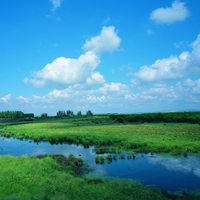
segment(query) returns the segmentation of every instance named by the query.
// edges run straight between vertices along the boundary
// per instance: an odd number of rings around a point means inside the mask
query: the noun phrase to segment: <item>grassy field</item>
[[[33,156],[23,156],[19,157],[5,156],[0,156],[0,199],[56,199],[124,199],[200,199],[200,195],[187,194],[183,191],[183,195],[179,195],[155,188],[145,186],[137,182],[128,185],[125,180],[120,183],[113,181],[112,182],[105,178],[91,178],[78,176],[78,167],[82,165],[81,161],[74,158],[64,158],[56,158],[52,156],[44,155],[38,159]],[[21,122],[16,122],[17,125],[11,126],[10,122],[2,124],[7,126],[0,130],[0,134],[8,137],[13,135],[19,138],[33,138],[37,143],[41,140],[48,140],[52,143],[61,143],[65,141],[84,144],[86,146],[93,144],[97,146],[115,144],[109,148],[110,152],[114,150],[119,151],[121,149],[132,152],[137,150],[163,152],[172,152],[177,154],[200,153],[200,125],[187,124],[181,123],[157,123],[123,124],[117,123],[108,117],[99,117],[83,118],[53,119],[45,119],[33,121],[29,124]]]
[[[33,138],[37,143],[41,140],[47,140],[53,143],[59,143],[64,141],[73,142],[78,144],[81,143],[86,146],[93,144],[100,146],[101,145],[109,145],[113,144],[118,150],[121,149],[128,151],[135,151],[139,150],[148,151],[153,151],[162,153],[164,152],[168,153],[170,152],[179,154],[200,153],[200,125],[196,124],[176,123],[156,123],[126,124],[123,125],[118,123],[114,123],[111,119],[104,117],[103,118],[97,117],[90,118],[76,118],[48,120],[35,121],[32,123],[6,127],[0,130],[1,135],[9,136],[13,135],[19,138]]]

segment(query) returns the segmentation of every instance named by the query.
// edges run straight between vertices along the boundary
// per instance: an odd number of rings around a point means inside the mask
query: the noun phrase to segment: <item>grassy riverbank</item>
[[[67,199],[110,199],[119,199],[123,200],[130,199],[138,199],[142,200],[155,199],[199,199],[200,197],[197,195],[186,194],[181,196],[173,193],[169,193],[164,190],[160,190],[156,188],[145,186],[137,182],[133,182],[132,184],[126,184],[126,181],[121,180],[121,183],[110,181],[105,178],[93,178],[79,177],[71,171],[69,167],[64,168],[63,161],[63,157],[56,159],[46,155],[38,159],[33,156],[23,156],[19,157],[5,156],[0,156],[0,199],[16,199],[20,200],[23,199]],[[73,169],[77,164],[77,160],[72,160],[68,163]]]
[[[41,140],[47,140],[53,143],[59,143],[64,141],[73,142],[78,144],[81,143],[87,146],[91,144],[100,145],[107,145],[114,144],[117,150],[122,149],[129,151],[144,150],[142,151],[168,152],[179,154],[181,153],[185,155],[189,153],[200,153],[200,124],[174,123],[155,123],[127,124],[123,125],[114,122],[108,118],[92,117],[94,118],[82,118],[58,119],[52,120],[54,119],[40,121],[36,121],[30,124],[25,124],[14,126],[9,126],[0,130],[1,135],[9,136],[13,135],[20,139],[21,138],[33,138],[37,143]]]
[[[75,159],[72,155],[71,160],[61,157],[42,155],[39,160],[33,156],[23,156],[19,157],[5,156],[0,156],[0,200],[10,199],[63,199],[150,199],[200,199],[200,196],[188,194],[180,195],[169,193],[166,191],[151,187],[145,186],[137,182],[130,184],[122,183],[112,182],[105,178],[88,178],[78,176],[79,167],[83,161]],[[187,155],[189,153],[200,153],[200,125],[196,124],[164,123],[148,123],[132,124],[128,123],[123,125],[112,120],[108,117],[94,116],[96,117],[84,118],[48,119],[37,120],[27,124],[17,124],[22,122],[16,122],[17,126],[10,126],[10,123],[3,123],[7,126],[0,130],[0,134],[8,137],[13,135],[20,139],[24,138],[33,138],[37,143],[41,140],[48,140],[52,143],[61,143],[64,141],[79,143],[86,145],[94,144],[98,146],[113,144],[115,145],[109,148],[110,151],[118,151],[122,149],[132,152],[138,150],[162,152],[170,152]]]

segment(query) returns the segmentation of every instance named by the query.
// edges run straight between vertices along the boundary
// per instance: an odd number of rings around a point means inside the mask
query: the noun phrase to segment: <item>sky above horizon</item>
[[[127,1],[115,0],[105,1],[73,0],[7,0],[1,2],[0,11],[0,111],[13,110],[20,110],[27,113],[55,115],[60,110],[72,110],[76,114],[79,110],[83,113],[90,109],[94,114],[108,113],[128,113],[200,110],[200,11],[200,1],[194,0],[187,1],[181,0],[156,0],[152,1],[144,0]]]

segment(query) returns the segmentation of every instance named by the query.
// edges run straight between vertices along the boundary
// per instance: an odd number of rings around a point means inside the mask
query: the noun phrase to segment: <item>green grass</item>
[[[99,153],[107,152],[114,153],[115,151],[119,152],[125,149],[132,157],[135,150],[141,150],[161,153],[165,152],[181,153],[186,155],[192,153],[199,153],[200,149],[200,126],[195,124],[175,123],[159,123],[127,124],[124,125],[118,124],[107,116],[96,116],[87,118],[51,119],[43,119],[15,126],[9,126],[11,123],[3,123],[8,126],[0,130],[0,134],[8,137],[13,135],[19,138],[32,138],[36,141],[44,140],[48,140],[52,143],[57,143],[65,141],[79,143],[86,145],[95,144]],[[200,199],[199,195],[179,195],[155,188],[144,186],[136,181],[134,184],[128,184],[124,181],[111,181],[105,178],[80,177],[79,168],[83,163],[72,156],[66,160],[63,156],[46,156],[40,156],[41,159],[37,159],[33,156],[23,156],[19,157],[5,156],[0,156],[0,199],[80,199]],[[105,161],[98,156],[95,161],[103,163]],[[114,144],[114,146],[100,148],[101,145],[107,145]],[[116,153],[112,159],[117,159]]]
[[[127,184],[127,181],[119,180],[121,181],[111,181],[105,178],[83,177],[78,177],[73,175],[70,170],[62,170],[61,162],[57,162],[57,160],[52,157],[47,156],[43,156],[43,158],[37,159],[33,156],[23,156],[19,157],[5,156],[0,156],[0,199],[65,199],[119,199],[123,200],[130,199],[146,199],[144,200],[153,199],[199,199],[199,195],[179,195],[155,188],[144,186],[137,182],[131,184]]]
[[[195,124],[179,123],[147,123],[131,125],[129,124],[124,125],[118,124],[112,124],[114,122],[107,117],[101,117],[84,118],[54,119],[39,120],[38,123],[34,122],[29,124],[25,124],[14,126],[10,126],[0,129],[0,134],[8,136],[14,135],[18,138],[33,138],[37,142],[41,140],[48,140],[52,143],[57,143],[65,141],[77,143],[81,143],[87,147],[92,144],[99,145],[105,145],[114,144],[117,149],[128,151],[135,150],[154,151],[158,153],[168,153],[170,152],[178,154],[191,154],[200,153],[200,125]],[[100,125],[95,123],[95,120],[100,120],[103,124],[111,124],[109,125]]]

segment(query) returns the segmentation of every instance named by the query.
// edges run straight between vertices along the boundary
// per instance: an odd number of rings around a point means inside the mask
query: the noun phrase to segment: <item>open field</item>
[[[129,151],[132,150],[139,150],[161,152],[186,153],[184,154],[193,153],[200,153],[200,124],[174,123],[155,123],[127,124],[114,123],[112,120],[107,117],[92,117],[90,118],[85,118],[53,119],[39,120],[32,123],[6,127],[0,130],[1,135],[9,136],[13,135],[19,138],[33,138],[37,143],[41,140],[47,140],[53,143],[59,143],[65,141],[77,143],[81,143],[86,146],[93,144],[100,146],[101,145],[114,145],[117,149],[121,149]]]

